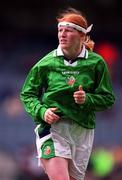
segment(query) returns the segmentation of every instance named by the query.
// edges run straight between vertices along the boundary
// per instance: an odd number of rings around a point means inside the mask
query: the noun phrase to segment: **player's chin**
[[[63,49],[68,49],[69,48],[68,44],[64,43],[60,43],[60,47]]]

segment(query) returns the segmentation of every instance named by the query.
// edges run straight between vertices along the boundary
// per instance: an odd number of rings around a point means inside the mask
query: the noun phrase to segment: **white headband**
[[[58,27],[63,26],[75,28],[77,30],[82,32],[86,34],[91,31],[93,24],[92,24],[86,29],[80,26],[73,23],[62,21],[64,22],[60,22],[58,23]]]

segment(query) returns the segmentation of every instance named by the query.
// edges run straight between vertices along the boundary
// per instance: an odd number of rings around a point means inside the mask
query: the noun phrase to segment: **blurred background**
[[[85,180],[122,180],[122,101],[122,52],[122,15],[120,1],[116,0],[96,0],[92,1],[86,0],[47,0],[43,1],[39,0],[34,1],[30,0],[22,1],[7,1],[5,0],[0,3],[0,81],[0,180],[48,180],[42,169],[37,166],[35,139],[34,129],[35,125],[31,118],[27,115],[22,106],[19,99],[19,95],[24,81],[28,72],[33,65],[47,53],[51,50],[57,48],[58,44],[57,35],[57,26],[56,17],[59,10],[70,6],[79,10],[85,13],[88,20],[89,24],[94,23],[93,28],[90,34],[92,39],[95,41],[95,47],[94,51],[102,55],[108,65],[110,72],[114,90],[116,95],[116,102],[112,109],[104,112],[97,113],[97,123],[93,151],[88,167]]]

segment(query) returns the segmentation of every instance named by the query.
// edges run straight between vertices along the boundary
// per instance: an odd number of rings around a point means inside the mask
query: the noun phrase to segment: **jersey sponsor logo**
[[[66,74],[70,75],[74,74],[72,75],[78,75],[79,73],[79,71],[62,71],[63,76],[64,75],[68,75]]]

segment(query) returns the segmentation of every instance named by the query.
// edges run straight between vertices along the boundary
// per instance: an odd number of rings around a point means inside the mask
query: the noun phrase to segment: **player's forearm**
[[[90,94],[86,94],[86,101],[84,105],[83,104],[84,108],[90,109],[88,110],[98,111],[102,111],[109,108],[114,104],[115,100],[114,94],[112,93],[103,95]]]

